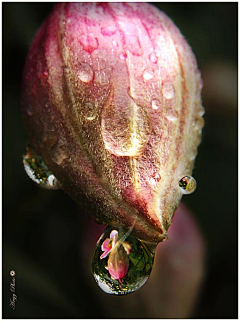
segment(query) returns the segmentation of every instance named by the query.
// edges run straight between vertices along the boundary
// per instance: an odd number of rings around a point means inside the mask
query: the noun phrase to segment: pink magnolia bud
[[[201,137],[203,108],[201,104],[201,79],[193,53],[178,29],[166,15],[148,3],[61,3],[55,7],[53,12],[40,28],[29,50],[24,71],[22,97],[23,113],[32,146],[42,157],[65,191],[78,202],[85,203],[98,222],[128,228],[134,225],[133,233],[136,237],[149,242],[158,242],[165,239],[167,230],[172,221],[172,217],[186,187],[187,182],[191,182],[191,186],[188,190],[193,191],[196,184],[190,178]]]

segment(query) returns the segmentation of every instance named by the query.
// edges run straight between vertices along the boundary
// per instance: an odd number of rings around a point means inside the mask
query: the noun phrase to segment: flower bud
[[[122,245],[117,249],[114,249],[110,254],[108,262],[108,270],[112,278],[118,280],[121,284],[121,279],[127,274],[129,266],[129,260],[126,252]]]
[[[60,183],[63,189],[77,202],[86,204],[98,222],[115,226],[133,227],[132,233],[141,240],[156,243],[165,239],[175,210],[183,194],[183,189],[178,185],[183,177],[190,177],[201,138],[203,108],[201,104],[201,79],[193,53],[178,29],[166,15],[148,3],[60,3],[55,9],[36,34],[28,54],[24,71],[22,97],[23,113],[31,144]]]

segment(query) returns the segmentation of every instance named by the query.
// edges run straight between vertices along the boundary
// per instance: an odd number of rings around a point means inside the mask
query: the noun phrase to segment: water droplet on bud
[[[143,76],[144,80],[148,80],[152,79],[154,75],[153,76],[153,71],[151,70],[146,70],[143,72]]]
[[[205,109],[201,106],[199,106],[199,110],[198,113],[201,118],[205,113]]]
[[[102,119],[101,126],[102,134],[106,149],[107,149],[113,154],[117,156],[138,156],[142,153],[149,138],[151,130],[151,126],[148,114],[143,108],[134,102],[127,94],[115,97],[113,92],[111,92],[108,100],[105,104],[102,111]]]
[[[197,186],[196,180],[191,176],[183,176],[179,181],[179,186],[181,189],[183,194],[190,194],[194,192]]]
[[[78,40],[81,45],[82,45],[83,49],[91,54],[93,51],[97,49],[99,45],[98,40],[97,38],[90,34],[84,34],[80,36]]]
[[[58,189],[60,188],[60,184],[56,178],[48,169],[46,165],[40,156],[35,153],[31,148],[27,147],[27,152],[23,157],[23,162],[24,168],[28,176],[36,183],[41,187],[42,187],[46,189]]]
[[[91,67],[91,66],[86,63],[81,63],[81,65],[80,69],[78,73],[78,77],[81,81],[85,83],[89,83],[93,78],[93,71]]]
[[[98,241],[93,254],[92,263],[92,272],[95,279],[100,288],[106,293],[118,295],[122,295],[134,292],[143,286],[148,279],[153,265],[154,256],[156,245],[144,243],[131,235],[131,230],[127,231],[121,228],[107,227]]]
[[[127,54],[125,53],[121,53],[119,57],[121,58],[119,59],[125,60],[127,58]]]
[[[174,88],[172,83],[170,82],[166,82],[163,84],[162,91],[163,95],[165,98],[165,99],[169,100],[167,99],[172,99],[174,96]]]
[[[95,109],[92,103],[88,102],[85,105],[85,118],[90,121],[95,119],[97,114]]]
[[[167,112],[166,114],[166,118],[170,121],[172,122],[176,122],[178,119],[178,114],[175,110],[170,108]]]
[[[153,63],[157,63],[158,59],[155,53],[153,51],[149,56],[150,59]]]
[[[161,104],[159,100],[155,99],[153,100],[152,101],[152,108],[155,109],[155,110],[160,108],[161,106]]]

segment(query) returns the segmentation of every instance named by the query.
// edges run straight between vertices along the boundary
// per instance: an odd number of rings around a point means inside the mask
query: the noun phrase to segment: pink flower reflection
[[[118,240],[118,231],[116,230],[112,230],[110,234],[110,238],[105,239],[105,240],[102,244],[101,248],[104,253],[100,256],[100,259],[106,258],[110,252],[110,255],[108,259],[108,263],[106,268],[113,279],[115,279],[122,283],[121,279],[125,276],[128,270],[129,265],[129,261],[128,256],[130,254],[131,250],[131,245],[127,242],[123,242],[120,240]]]
[[[104,252],[100,257],[100,259],[102,259],[106,257],[111,251],[112,249],[115,245],[118,239],[118,231],[116,230],[112,230],[112,232],[110,234],[110,239],[108,238],[103,242],[101,248]]]

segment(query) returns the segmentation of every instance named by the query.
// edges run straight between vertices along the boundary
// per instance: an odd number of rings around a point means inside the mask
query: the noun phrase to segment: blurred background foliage
[[[3,318],[113,318],[121,316],[108,311],[103,303],[106,298],[106,294],[99,295],[97,286],[89,275],[89,262],[93,244],[82,249],[81,245],[87,237],[88,226],[92,223],[90,216],[61,191],[45,191],[35,186],[27,177],[22,166],[22,157],[28,140],[21,114],[21,76],[28,48],[38,28],[53,8],[54,3],[2,3],[3,22],[3,212]],[[192,317],[199,318],[237,318],[237,312],[237,25],[238,3],[205,3],[179,3],[153,3],[170,16],[186,38],[195,53],[204,79],[203,102],[206,110],[203,140],[195,166],[194,175],[198,183],[198,187],[194,194],[183,199],[195,214],[206,240],[207,248],[207,269],[200,299]],[[16,310],[12,311],[8,306],[11,295],[9,288],[10,279],[9,272],[12,268],[16,270],[16,292],[18,296]],[[140,317],[133,307],[132,314],[125,317]]]

